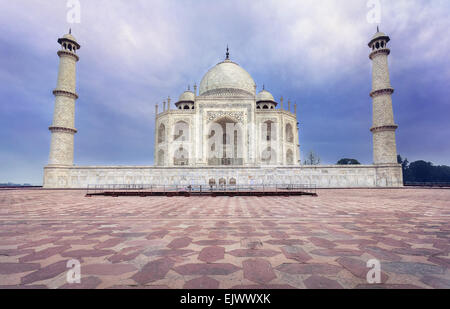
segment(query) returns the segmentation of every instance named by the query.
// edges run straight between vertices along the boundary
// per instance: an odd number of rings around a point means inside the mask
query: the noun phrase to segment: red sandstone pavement
[[[86,198],[83,191],[16,190],[0,190],[0,288],[221,288],[443,288],[450,288],[450,190],[399,189],[395,190],[319,190],[319,197],[190,197],[118,197],[98,197]],[[366,282],[367,261],[374,258],[381,260],[382,284],[370,285]],[[81,264],[81,284],[67,284],[67,260],[78,259]]]

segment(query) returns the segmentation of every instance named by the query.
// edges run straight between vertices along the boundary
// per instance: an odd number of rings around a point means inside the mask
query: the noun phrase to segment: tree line
[[[403,175],[403,179],[404,183],[413,182],[419,182],[450,183],[450,167],[443,165],[437,166],[432,163],[421,160],[410,163],[407,158],[403,159],[399,154],[398,156],[398,163],[402,165]]]
[[[433,163],[422,160],[415,161],[410,163],[407,158],[403,159],[399,154],[397,158],[398,163],[402,165],[403,177],[403,183],[450,183],[450,166],[442,165],[434,165]],[[307,165],[319,165],[321,161],[319,156],[315,153],[311,151],[306,157],[304,164]],[[360,165],[359,160],[348,158],[338,160],[337,165]]]

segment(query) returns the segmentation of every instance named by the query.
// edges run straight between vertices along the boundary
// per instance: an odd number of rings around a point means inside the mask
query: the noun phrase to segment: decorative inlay
[[[386,94],[390,94],[390,95],[394,93],[394,89],[392,88],[384,88],[386,89],[381,89],[373,91],[370,94],[370,96],[373,98],[380,95]]]
[[[56,96],[64,96],[69,97],[74,99],[78,99],[79,98],[77,94],[69,91],[63,90],[59,90],[57,89],[53,91],[53,94]]]
[[[208,112],[207,114],[208,122],[211,122],[219,118],[226,116],[230,117],[241,123],[243,123],[244,119],[244,113],[242,112],[235,112],[218,111],[214,112]]]
[[[53,133],[54,132],[61,132],[70,133],[74,134],[78,132],[76,131],[78,130],[70,128],[58,127],[51,126],[50,128],[49,126],[49,130]]]
[[[265,118],[261,118],[260,117],[259,122],[263,123],[269,121],[273,122],[274,123],[278,123],[278,118],[273,118],[263,117]]]

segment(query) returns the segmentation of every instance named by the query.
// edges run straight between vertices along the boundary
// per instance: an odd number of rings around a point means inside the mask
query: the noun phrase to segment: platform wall
[[[93,185],[110,184],[143,184],[166,185],[186,185],[190,184],[201,185],[207,185],[213,177],[218,185],[220,178],[226,179],[228,184],[233,177],[238,185],[255,184],[312,184],[320,188],[347,188],[358,187],[362,188],[385,187],[403,187],[401,165],[383,165],[377,166],[371,165],[363,166],[358,166],[310,166],[288,167],[258,167],[246,168],[242,167],[218,168],[205,167],[201,168],[161,168],[150,166],[133,167],[119,166],[92,166],[88,167],[76,166],[72,167],[54,166],[48,166],[44,168],[44,188],[64,188],[83,189]]]

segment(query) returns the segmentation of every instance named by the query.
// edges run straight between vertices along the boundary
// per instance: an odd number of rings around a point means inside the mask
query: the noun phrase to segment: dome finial
[[[263,90],[265,90],[265,85],[263,83]]]
[[[69,28],[69,34],[71,34],[71,28]]]
[[[227,47],[226,51],[227,49],[226,56],[226,60],[229,60],[229,54],[230,56],[229,49],[228,45],[227,43]]]
[[[379,26],[377,24],[377,32],[381,32],[379,30]]]

